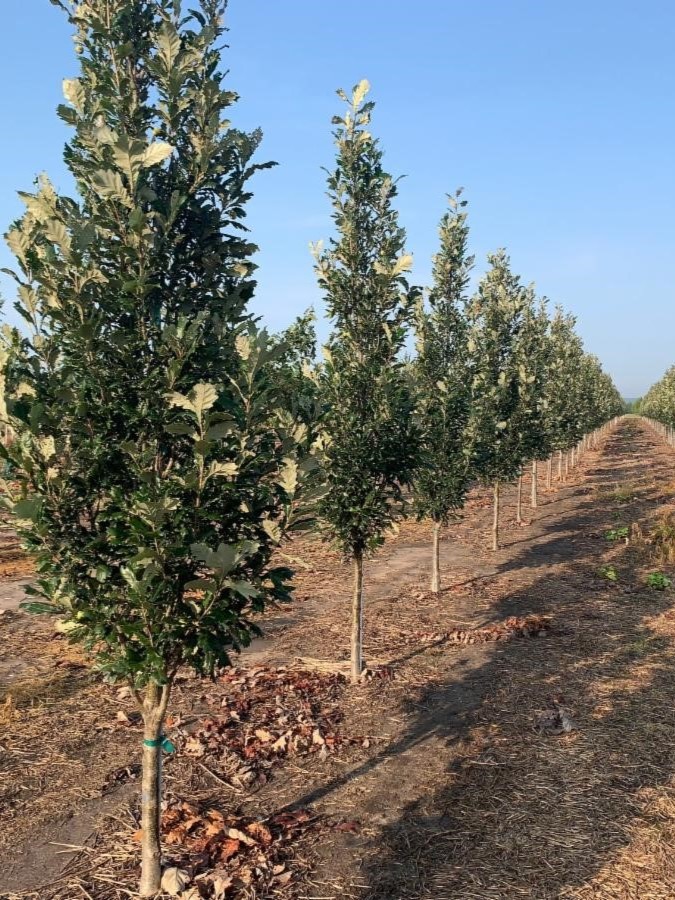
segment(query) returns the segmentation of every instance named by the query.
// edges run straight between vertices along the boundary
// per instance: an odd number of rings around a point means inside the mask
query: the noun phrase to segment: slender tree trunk
[[[532,472],[531,495],[531,508],[537,508],[538,504],[538,463],[536,459],[532,463]]]
[[[549,492],[552,488],[552,474],[553,460],[552,456],[550,456],[547,463],[546,483],[546,487]]]
[[[431,591],[434,593],[440,593],[440,540],[441,522],[434,522],[433,529],[432,573],[431,580]]]
[[[492,550],[496,552],[499,548],[499,512],[500,490],[499,482],[498,481],[494,483],[494,495],[493,516],[492,539]]]
[[[567,479],[569,475],[569,451],[565,453],[564,464],[564,473],[565,479]]]
[[[562,482],[563,468],[563,454],[562,450],[558,450],[558,480]]]
[[[523,476],[521,472],[518,479],[517,492],[516,518],[517,524],[522,524],[522,496]]]
[[[164,721],[170,693],[171,684],[161,686],[151,681],[146,690],[142,707],[144,723],[144,733],[142,767],[141,813],[142,843],[141,852],[142,856],[141,877],[139,892],[141,897],[153,897],[160,891],[161,875],[161,845],[160,834],[162,746]]]
[[[360,679],[362,672],[363,612],[363,551],[356,551],[353,558],[354,568],[353,603],[352,608],[351,668],[351,678],[353,683],[357,683]]]

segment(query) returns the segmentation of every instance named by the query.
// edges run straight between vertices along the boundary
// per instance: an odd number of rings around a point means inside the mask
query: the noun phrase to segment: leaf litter
[[[179,753],[208,763],[209,771],[214,771],[234,787],[252,792],[267,783],[274,768],[289,756],[316,756],[323,761],[343,745],[362,745],[367,738],[346,736],[341,730],[346,679],[340,673],[325,673],[285,667],[274,668],[259,666],[250,670],[238,668],[222,672],[211,690],[202,697],[203,702],[214,711],[191,727],[178,730]]]

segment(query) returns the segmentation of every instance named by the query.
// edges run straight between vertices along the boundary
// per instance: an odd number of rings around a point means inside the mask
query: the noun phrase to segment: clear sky
[[[241,127],[261,126],[265,134],[261,157],[277,160],[278,168],[258,175],[248,221],[261,250],[257,309],[271,328],[281,328],[311,304],[321,309],[307,242],[330,236],[331,223],[321,167],[333,163],[330,117],[340,106],[334,91],[368,77],[377,103],[372,130],[381,137],[390,172],[407,177],[401,182],[399,208],[415,260],[414,281],[426,284],[446,194],[461,185],[469,202],[478,275],[489,250],[506,246],[516,272],[577,315],[587,350],[597,353],[625,396],[639,396],[675,359],[675,54],[675,4],[670,0],[572,0],[560,4],[541,0],[286,0],[230,0],[229,86],[242,94],[232,120]],[[67,25],[49,0],[6,0],[0,35],[0,230],[21,210],[15,191],[29,188],[36,173],[46,170],[59,187],[70,188],[60,156],[68,132],[55,115],[63,77],[78,74]],[[12,261],[3,245],[0,266]],[[6,279],[0,284],[6,297],[12,292]]]

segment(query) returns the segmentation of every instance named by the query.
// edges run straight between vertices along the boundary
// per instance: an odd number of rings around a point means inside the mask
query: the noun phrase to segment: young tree
[[[545,392],[545,431],[549,438],[551,452],[558,452],[558,478],[563,479],[563,455],[580,438],[582,433],[575,385],[579,384],[580,369],[583,352],[581,341],[575,331],[575,318],[557,307],[551,323],[549,337],[549,369]],[[550,487],[550,466],[547,483]]]
[[[344,115],[334,117],[337,163],[327,182],[338,235],[324,252],[319,244],[315,249],[317,275],[334,328],[326,349],[320,380],[325,407],[324,429],[326,434],[325,467],[328,487],[320,509],[328,532],[354,563],[352,618],[351,667],[353,681],[362,673],[363,595],[363,557],[382,543],[387,530],[401,513],[403,504],[402,488],[411,482],[419,450],[408,380],[400,357],[418,291],[409,287],[405,277],[413,259],[404,252],[405,235],[392,204],[396,194],[396,184],[382,167],[382,151],[368,130],[374,104],[365,100],[370,85],[362,80],[349,99],[343,91],[337,92],[348,108]]]
[[[550,335],[550,322],[547,298],[542,298],[539,308],[538,321],[538,335],[539,351],[537,357],[538,400],[539,412],[533,444],[532,478],[531,491],[531,508],[538,508],[538,463],[544,461],[549,462],[551,457],[551,437],[547,429],[548,420],[547,411],[547,388],[550,377],[552,358]]]
[[[580,421],[579,430],[581,438],[593,432],[614,417],[621,414],[624,406],[623,401],[610,376],[605,373],[598,358],[585,352],[582,356],[577,384],[577,408]]]
[[[465,434],[469,409],[469,375],[467,361],[466,293],[473,257],[467,255],[468,233],[466,202],[461,200],[461,190],[449,198],[451,208],[442,218],[439,229],[440,247],[433,261],[433,286],[429,294],[429,310],[420,304],[416,320],[418,356],[413,367],[416,377],[418,421],[422,437],[421,465],[415,479],[416,505],[420,516],[431,518],[433,525],[433,541],[431,591],[440,592],[440,532],[453,513],[463,505],[468,482],[469,468]]]
[[[315,368],[316,364],[317,340],[315,324],[315,315],[312,309],[297,317],[290,326],[274,338],[274,344],[279,346],[280,351],[274,362],[274,374],[283,406],[292,422],[297,426],[304,426],[306,442],[310,451],[319,423],[321,402]]]
[[[548,450],[548,437],[545,427],[545,388],[548,369],[548,329],[549,323],[545,300],[537,305],[534,290],[528,287],[526,294],[526,304],[523,316],[523,326],[516,344],[519,374],[519,405],[513,420],[514,450],[521,458],[523,467],[530,461],[532,474],[531,489],[531,507],[537,508],[537,459],[546,458]],[[517,522],[522,522],[522,469],[518,484]]]
[[[494,495],[492,541],[492,550],[499,549],[499,523],[500,485],[518,477],[522,464],[519,443],[517,416],[520,400],[521,376],[517,348],[527,302],[527,291],[510,269],[510,261],[504,250],[488,256],[490,268],[481,280],[477,293],[468,306],[468,346],[472,376],[471,412],[468,429],[473,459],[473,470],[482,483],[492,486]]]
[[[160,885],[160,770],[165,716],[175,673],[182,665],[209,676],[259,631],[252,618],[270,602],[288,599],[290,572],[271,563],[273,549],[291,524],[302,475],[294,429],[285,429],[273,367],[284,349],[257,330],[246,306],[254,290],[251,244],[243,224],[250,176],[261,167],[251,161],[261,136],[236,131],[225,118],[237,95],[224,87],[219,54],[226,0],[201,0],[182,10],[180,0],[56,0],[75,26],[80,76],[63,82],[67,102],[58,113],[75,132],[64,154],[80,198],[60,197],[46,178],[24,198],[27,213],[8,230],[7,241],[17,257],[18,309],[30,330],[5,365],[6,417],[17,438],[3,453],[15,467],[14,480],[1,488],[39,573],[32,610],[62,615],[72,638],[83,642],[109,677],[127,680],[143,714],[142,843],[141,896],[154,896]]]

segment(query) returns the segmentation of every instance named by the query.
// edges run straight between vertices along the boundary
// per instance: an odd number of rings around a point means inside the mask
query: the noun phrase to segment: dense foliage
[[[652,386],[641,400],[638,409],[640,414],[658,421],[671,428],[675,427],[675,365],[667,370],[661,379]]]
[[[110,676],[127,678],[135,691],[145,688],[146,747],[156,750],[172,678],[182,664],[206,674],[229,662],[229,651],[247,645],[257,628],[252,618],[269,602],[289,599],[291,571],[272,562],[272,552],[292,522],[307,455],[299,452],[308,430],[289,407],[276,375],[290,351],[258,328],[246,308],[254,289],[253,246],[243,225],[250,177],[263,166],[252,162],[261,134],[239,132],[226,120],[237,94],[224,88],[218,46],[223,34],[224,0],[203,0],[184,15],[175,1],[89,0],[61,5],[75,27],[80,76],[63,82],[66,101],[58,113],[74,131],[64,155],[80,197],[59,196],[45,176],[32,193],[22,193],[27,212],[9,230],[6,240],[17,258],[18,311],[26,323],[26,336],[11,335],[6,344],[6,418],[17,439],[2,451],[13,467],[13,479],[2,484],[4,500],[16,517],[20,534],[37,561],[34,610],[58,613],[72,638],[84,641]],[[157,890],[158,847],[152,859],[144,857],[143,891]],[[156,822],[145,822],[144,837],[156,829]]]
[[[440,246],[433,263],[433,285],[429,293],[428,309],[420,304],[416,320],[418,355],[413,365],[418,400],[417,417],[422,437],[421,450],[415,484],[415,495],[418,514],[431,519],[434,524],[432,591],[440,590],[439,555],[439,527],[447,524],[453,512],[462,507],[470,476],[469,457],[465,435],[470,406],[470,391],[467,344],[466,295],[473,258],[468,255],[468,227],[464,201],[460,200],[461,191],[449,198],[450,209],[442,218],[439,230]]]
[[[493,550],[498,548],[498,529],[499,487],[502,482],[514,480],[519,474],[522,461],[518,452],[519,436],[518,414],[521,409],[520,397],[525,381],[517,351],[528,301],[528,293],[510,269],[510,261],[504,250],[488,256],[489,269],[480,281],[477,292],[468,307],[469,338],[468,343],[471,372],[471,412],[467,430],[472,456],[472,470],[481,482],[494,488],[495,516],[493,530]]]
[[[363,556],[381,544],[387,530],[402,512],[404,486],[411,481],[417,459],[418,443],[409,384],[400,356],[418,292],[409,286],[405,276],[413,260],[404,250],[405,234],[393,205],[397,185],[383,167],[382,150],[368,130],[374,103],[365,100],[370,86],[365,80],[355,86],[350,98],[341,90],[338,94],[348,107],[343,115],[334,117],[337,162],[327,181],[337,235],[326,249],[316,246],[316,272],[334,328],[325,350],[320,382],[325,411],[322,424],[325,436],[324,464],[327,488],[320,511],[332,539],[354,560],[355,574],[352,633],[352,676],[357,679],[361,673],[362,591]]]

